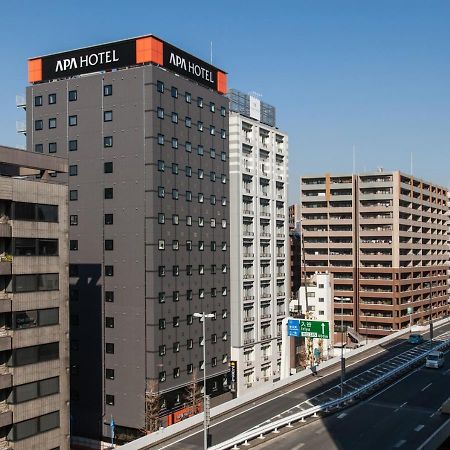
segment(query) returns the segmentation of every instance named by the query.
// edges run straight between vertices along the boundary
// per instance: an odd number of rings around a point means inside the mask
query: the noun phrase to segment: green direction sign
[[[329,321],[322,321],[306,320],[300,319],[300,334],[302,337],[306,337],[324,339],[329,339]]]

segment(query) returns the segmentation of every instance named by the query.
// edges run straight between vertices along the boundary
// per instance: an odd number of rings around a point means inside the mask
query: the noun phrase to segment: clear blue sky
[[[24,120],[24,113],[15,109],[15,95],[23,93],[26,82],[26,61],[28,57],[152,33],[204,59],[209,60],[210,40],[214,43],[214,63],[229,72],[229,86],[245,91],[255,91],[263,95],[263,100],[277,107],[278,126],[290,135],[290,174],[289,201],[294,202],[298,197],[299,175],[330,171],[341,172],[352,170],[352,146],[356,147],[356,168],[360,171],[379,167],[410,171],[410,156],[413,151],[414,174],[447,186],[450,182],[450,0],[362,0],[234,1],[126,1],[80,0],[69,2],[16,0],[2,7],[0,34],[0,143],[7,145],[24,145],[24,140],[15,133],[15,120]]]

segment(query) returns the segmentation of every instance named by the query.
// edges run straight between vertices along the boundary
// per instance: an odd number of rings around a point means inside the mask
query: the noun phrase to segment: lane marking
[[[417,433],[418,432],[424,428],[424,425],[422,424],[420,425],[419,425],[414,429]]]
[[[346,415],[347,417],[347,413],[342,413],[336,417],[338,418],[336,419],[341,419],[345,417]]]
[[[404,407],[408,402],[407,401],[405,402],[404,403],[400,405],[400,408]]]
[[[426,390],[426,389],[432,385],[432,382],[431,382],[423,388],[421,390],[422,392]]]
[[[304,447],[305,443],[301,443],[296,446],[294,448],[293,446],[291,450],[298,450],[303,447]]]
[[[397,444],[393,447],[398,448],[405,444],[407,441],[403,439],[404,440],[400,440],[398,443],[397,441]]]

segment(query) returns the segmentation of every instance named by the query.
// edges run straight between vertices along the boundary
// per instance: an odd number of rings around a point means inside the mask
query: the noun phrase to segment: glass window
[[[174,174],[178,174],[178,164],[174,163],[172,163],[172,173]]]
[[[114,291],[105,291],[105,301],[108,302],[114,302]]]
[[[34,106],[37,107],[42,106],[43,104],[43,99],[41,95],[37,96],[35,96],[34,99]]]
[[[203,193],[199,193],[198,196],[198,201],[199,203],[203,203],[204,201],[204,195]]]
[[[186,117],[185,120],[185,126],[189,128],[191,128],[192,122],[191,118],[190,117]]]
[[[38,254],[42,256],[57,256],[58,254],[58,239],[38,239]]]
[[[225,129],[221,129],[221,137],[222,139],[226,139],[226,131]]]
[[[51,104],[55,104],[56,102],[56,93],[53,93],[48,95],[48,103]]]
[[[114,380],[115,376],[115,372],[114,369],[105,368],[105,378],[107,379]]]
[[[176,138],[172,138],[172,148],[177,149],[178,147],[178,139]]]
[[[160,373],[159,371],[159,382],[163,382],[166,381],[166,373],[165,371],[161,371]]]
[[[16,404],[31,400],[39,397],[39,393],[38,388],[39,382],[34,382],[16,386],[13,389],[11,403]]]
[[[177,189],[172,189],[172,199],[178,200],[179,196],[179,193]]]
[[[211,148],[210,151],[210,156],[213,160],[214,158],[215,160],[216,152],[214,148]]]
[[[77,140],[69,140],[68,145],[68,150],[71,151],[77,151]]]
[[[203,179],[204,177],[204,173],[203,169],[198,169],[198,177],[199,179]]]
[[[179,215],[177,214],[173,214],[172,217],[172,224],[177,225],[179,224]]]
[[[76,126],[77,124],[77,115],[72,115],[70,116],[69,116],[68,120],[69,126]]]
[[[29,311],[23,311],[13,312],[13,319],[12,323],[13,329],[20,329],[38,327],[38,314],[37,310],[31,310]]]
[[[107,199],[112,199],[113,197],[113,188],[104,188],[104,198]]]
[[[178,114],[176,112],[172,112],[171,119],[173,124],[174,123],[178,123]]]
[[[115,403],[115,395],[105,394],[105,401],[107,405],[112,405],[112,407]]]
[[[107,225],[113,225],[113,223],[114,215],[111,213],[108,213],[104,214],[104,224]]]
[[[178,89],[176,87],[172,86],[171,89],[171,96],[175,98],[179,97],[178,96]]]
[[[35,144],[35,152],[39,153],[43,153],[43,144]]]
[[[114,354],[114,344],[112,343],[105,343],[105,352],[110,354]]]
[[[159,356],[164,356],[166,353],[166,346],[164,345],[159,345]]]
[[[114,276],[114,266],[110,265],[105,265],[105,276]]]
[[[78,240],[70,240],[69,243],[69,249],[72,251],[78,251]]]
[[[164,91],[164,84],[163,82],[158,80],[156,85],[157,89],[158,92],[163,93]]]
[[[114,241],[111,239],[106,239],[104,242],[104,247],[106,251],[112,251],[114,248]]]
[[[185,146],[186,150],[186,152],[192,152],[192,144],[190,142],[186,142]]]
[[[77,90],[70,90],[68,93],[68,98],[69,102],[76,101],[77,101]]]
[[[221,159],[222,161],[226,161],[226,154],[225,152],[221,152]]]
[[[78,175],[78,169],[77,165],[69,165],[69,176],[74,176]]]
[[[52,222],[57,223],[58,221],[58,206],[54,205],[36,204],[37,219],[35,220],[39,221],[48,222]]]
[[[165,196],[165,191],[164,187],[159,186],[158,189],[158,197],[160,198],[164,198]]]
[[[57,308],[50,308],[46,309],[38,310],[38,318],[39,326],[44,326],[55,325],[59,323],[59,309]]]
[[[159,292],[158,297],[159,304],[160,303],[165,303],[165,292]]]
[[[111,96],[113,92],[113,88],[112,85],[104,85],[103,92],[104,92],[104,96]]]
[[[215,104],[212,102],[210,102],[210,111],[214,113],[215,111]]]
[[[55,273],[57,274],[38,274],[38,290],[41,291],[49,291],[58,290],[59,288],[59,274]]]
[[[202,121],[198,121],[197,124],[197,130],[201,132],[203,132],[203,123]]]
[[[191,200],[192,202],[192,192],[190,191],[186,191],[186,201],[190,202]]]
[[[215,128],[212,124],[210,127],[210,135],[215,135]]]
[[[178,251],[179,249],[179,241],[177,240],[172,240],[172,248],[174,251]]]
[[[213,193],[210,197],[210,203],[211,205],[215,205],[216,203],[216,197]]]
[[[160,250],[164,250],[165,248],[165,240],[163,239],[159,239],[158,242],[158,249]]]
[[[31,274],[29,275],[17,275],[13,276],[14,286],[14,292],[32,292],[37,290],[37,278],[35,274]]]
[[[105,317],[105,327],[108,328],[114,328],[114,318],[112,317]]]
[[[166,323],[165,319],[159,319],[159,329],[161,330],[166,328]]]
[[[164,135],[162,134],[158,134],[157,139],[158,144],[160,145],[164,145]]]
[[[113,113],[110,109],[109,111],[104,111],[104,122],[108,122],[113,120]]]
[[[221,116],[224,117],[226,116],[226,108],[222,106],[221,109]]]
[[[39,430],[39,418],[34,418],[13,424],[12,432],[7,436],[11,436],[11,440],[18,441],[29,437],[38,434]]]
[[[75,201],[78,200],[78,190],[70,190],[69,193],[69,198],[71,201]]]
[[[41,120],[35,120],[35,129],[36,131],[43,130],[43,121]]]
[[[198,145],[197,150],[198,155],[203,156],[204,152],[204,148],[203,145]]]
[[[165,222],[165,214],[163,213],[158,213],[158,223],[160,224],[164,224]]]
[[[187,103],[191,103],[192,99],[192,97],[190,93],[186,92],[185,95],[185,99]]]
[[[203,98],[199,97],[197,99],[197,106],[201,108],[203,108]]]
[[[104,165],[104,173],[106,174],[113,173],[113,162],[105,162]]]
[[[191,177],[192,175],[192,168],[190,166],[186,166],[185,168],[185,172],[187,177]]]
[[[104,139],[104,146],[105,148],[109,148],[113,147],[113,136],[105,136]]]
[[[78,215],[70,215],[70,225],[73,226],[77,226],[78,224]]]
[[[158,169],[158,171],[163,172],[165,171],[165,165],[164,161],[160,160],[159,159],[157,163]]]
[[[36,240],[31,238],[15,238],[13,241],[14,244],[13,253],[16,256],[36,256]]]

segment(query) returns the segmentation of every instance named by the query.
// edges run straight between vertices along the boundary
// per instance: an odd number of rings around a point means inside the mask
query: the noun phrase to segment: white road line
[[[422,424],[420,425],[419,425],[414,429],[417,433],[418,432],[424,428],[424,425]]]
[[[431,382],[423,388],[421,390],[422,392],[426,390],[426,389],[432,385],[432,382]]]
[[[404,403],[400,405],[400,408],[404,407],[407,403],[407,401],[405,402]]]
[[[347,413],[342,413],[336,417],[338,418],[336,419],[341,419],[345,417],[346,415],[347,417]]]
[[[298,450],[303,447],[304,447],[305,443],[300,443],[294,447],[293,446],[291,450]]]
[[[396,443],[394,447],[397,448],[401,447],[403,445],[408,441],[405,440],[400,440],[400,441]]]

